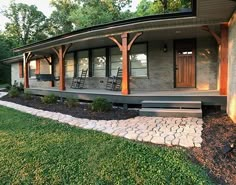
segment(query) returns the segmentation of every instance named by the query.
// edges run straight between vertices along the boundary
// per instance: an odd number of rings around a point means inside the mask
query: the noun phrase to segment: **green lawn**
[[[0,106],[0,184],[95,184],[99,185],[106,184],[122,184],[126,185],[135,184],[148,184],[152,185],[165,184],[212,184],[212,183],[206,172],[198,165],[194,164],[187,158],[186,151],[178,149],[156,146],[139,143],[93,131],[84,130],[55,122],[47,119],[42,119],[6,108]]]

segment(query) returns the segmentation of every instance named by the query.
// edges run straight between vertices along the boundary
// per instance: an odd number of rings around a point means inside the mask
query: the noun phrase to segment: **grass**
[[[43,119],[0,106],[0,184],[95,184],[100,185],[105,184],[122,184],[126,185],[139,184],[148,184],[152,185],[165,184],[213,184],[205,171],[198,165],[191,162],[183,149],[178,149],[156,146],[135,142],[94,131],[85,130],[58,123],[47,119]]]

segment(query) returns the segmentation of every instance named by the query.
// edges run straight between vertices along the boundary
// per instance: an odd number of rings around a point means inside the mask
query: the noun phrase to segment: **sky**
[[[49,3],[51,1],[49,0],[15,0],[16,3],[22,3],[30,5],[36,5],[38,8],[38,10],[42,11],[48,18],[53,10]],[[9,7],[10,1],[11,0],[0,0],[0,12],[1,12]],[[0,30],[3,30],[7,21],[7,20],[1,13],[0,15]],[[131,10],[135,10],[135,9],[137,5],[140,0],[133,0],[132,5],[132,6]]]

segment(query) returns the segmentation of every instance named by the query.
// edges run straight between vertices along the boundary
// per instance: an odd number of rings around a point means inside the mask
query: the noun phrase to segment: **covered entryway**
[[[187,88],[194,88],[196,83],[196,77],[195,79],[196,74],[195,53],[195,39],[190,39],[186,40],[176,40],[175,43],[175,87],[178,88],[182,87]]]

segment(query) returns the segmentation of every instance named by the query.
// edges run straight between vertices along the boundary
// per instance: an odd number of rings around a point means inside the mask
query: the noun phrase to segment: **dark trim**
[[[175,71],[176,67],[176,42],[183,41],[183,42],[185,41],[189,41],[191,40],[193,42],[194,48],[193,47],[194,51],[195,65],[195,83],[194,87],[179,87],[182,88],[196,88],[197,86],[197,51],[196,38],[189,38],[187,39],[175,39],[174,42],[174,56],[173,54],[174,58],[174,70],[173,68],[174,72],[174,88],[179,88],[177,87],[176,86],[176,69]]]
[[[110,48],[108,47],[106,47],[106,73],[105,71],[106,75],[105,73],[106,77],[108,77],[110,76]]]
[[[44,40],[30,44],[20,47],[14,49],[15,52],[19,52],[28,48],[47,42],[54,41],[58,39],[62,39],[68,37],[72,37],[70,36],[74,35],[91,31],[94,31],[109,28],[114,27],[114,30],[116,26],[121,26],[129,24],[139,23],[147,21],[158,20],[172,19],[179,18],[183,18],[187,17],[196,16],[196,0],[193,0],[192,7],[192,11],[190,12],[185,12],[169,13],[156,15],[152,15],[134,18],[125,20],[117,21],[109,23],[102,24],[90,27],[84,28],[77,30],[73,31],[69,33],[64,34],[49,38],[49,39]]]
[[[89,77],[92,77],[93,75],[93,68],[92,64],[93,66],[92,59],[92,49],[90,49],[88,50],[89,60]]]
[[[147,59],[147,78],[150,79],[149,76],[149,68],[150,70],[149,64],[150,66],[149,57],[149,44],[150,43],[146,42],[146,49],[147,53],[146,51]]]
[[[173,53],[174,51],[173,56],[173,67],[174,81],[173,87],[176,88],[176,40],[173,40]]]
[[[78,63],[78,59],[77,61],[78,57],[78,52],[74,51],[74,77],[77,77],[78,75],[78,67],[77,69]]]

